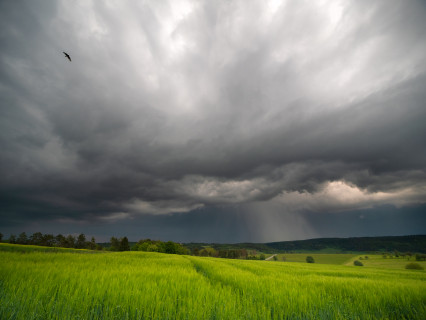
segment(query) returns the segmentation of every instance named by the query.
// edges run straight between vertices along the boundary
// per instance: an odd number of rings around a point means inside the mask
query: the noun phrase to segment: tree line
[[[50,234],[42,234],[41,232],[37,232],[29,236],[24,232],[18,235],[11,234],[7,242],[13,244],[42,246],[53,247],[59,247],[81,249],[114,251],[128,251],[132,250],[137,251],[145,251],[166,253],[175,254],[190,254],[189,250],[181,244],[170,241],[166,242],[158,241],[147,239],[141,240],[131,247],[128,239],[126,236],[119,238],[111,237],[107,246],[103,247],[97,243],[93,236],[90,241],[86,241],[86,236],[82,233],[76,237],[72,235],[65,236],[61,234],[56,235]],[[0,243],[3,239],[3,234],[0,233]]]
[[[164,242],[159,240],[143,239],[137,242],[131,249],[135,251],[156,252],[173,254],[190,255],[190,250],[181,244],[170,241]]]
[[[76,237],[72,235],[65,236],[61,234],[56,235],[50,234],[43,234],[40,232],[33,233],[30,237],[24,232],[16,236],[12,233],[7,241],[12,244],[31,245],[43,246],[52,247],[59,247],[81,249],[102,250],[102,247],[97,244],[95,238],[92,236],[90,241],[87,241],[85,235],[81,234]],[[0,240],[1,242],[4,235],[0,234]]]
[[[312,252],[323,250],[327,250],[338,253],[351,252],[368,252],[372,253],[391,252],[395,250],[402,252],[413,252],[426,253],[426,235],[412,235],[410,236],[367,237],[345,238],[324,238],[304,240],[288,241],[265,243],[246,243],[228,244],[206,243],[185,243],[185,246],[191,249],[198,247],[212,247],[217,251],[222,250],[239,249],[254,250],[269,254],[278,253],[289,253]]]
[[[233,259],[265,260],[264,253],[258,256],[256,250],[236,249],[228,249],[216,250],[211,247],[194,247],[190,249],[183,245],[172,241],[163,242],[159,240],[143,239],[131,246],[126,236],[119,238],[115,237],[111,237],[109,243],[105,246],[100,246],[92,236],[90,241],[86,241],[86,236],[82,233],[76,237],[72,235],[65,236],[61,234],[55,236],[52,234],[44,234],[37,232],[29,236],[24,231],[16,237],[13,233],[7,241],[12,244],[31,245],[54,247],[112,251],[136,251],[155,252],[171,254],[189,255],[209,257],[215,257]],[[0,232],[0,243],[4,237]]]
[[[267,243],[263,244],[276,252],[290,252],[313,251],[317,251],[325,249],[334,249],[340,252],[390,252],[394,251],[405,252],[413,252],[426,253],[426,235],[413,235],[409,236],[397,236],[375,237],[334,238],[325,238],[304,240],[288,241]]]
[[[236,249],[223,249],[217,250],[212,247],[192,247],[191,252],[192,255],[196,256],[215,257],[219,258],[236,259],[259,260],[265,260],[266,257],[263,253],[259,255],[257,254],[256,250]]]
[[[189,248],[181,244],[170,241],[165,242],[157,240],[144,239],[137,242],[131,249],[135,251],[156,252],[165,253],[210,257],[224,258],[231,259],[239,259],[262,260],[266,259],[264,253],[258,256],[255,250],[249,251],[245,249],[229,249],[217,250],[212,247],[195,247]]]

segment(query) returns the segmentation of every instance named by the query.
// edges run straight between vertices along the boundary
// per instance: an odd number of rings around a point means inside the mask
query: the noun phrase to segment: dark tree
[[[111,237],[110,242],[111,246],[110,244],[110,250],[113,251],[119,251],[120,247],[120,241],[115,237]]]
[[[35,245],[42,245],[43,240],[43,236],[41,232],[37,232],[33,234],[30,238],[30,244]]]
[[[219,250],[218,255],[220,258],[228,258],[228,251],[226,250]]]
[[[9,243],[14,244],[16,244],[16,236],[12,234],[11,234],[9,238]]]
[[[426,255],[424,254],[416,254],[415,257],[416,261],[426,261]]]
[[[355,266],[363,266],[363,263],[361,261],[357,260],[355,260],[354,263]]]
[[[42,244],[43,246],[47,246],[51,247],[55,245],[55,238],[53,234],[44,234],[42,238]]]
[[[25,232],[22,232],[18,237],[16,241],[17,244],[24,244],[22,245],[28,244],[28,238]]]
[[[97,245],[94,237],[92,235],[91,240],[91,241],[87,243],[87,247],[92,250],[95,250],[97,247]]]
[[[171,241],[169,241],[164,244],[164,252],[166,253],[173,254],[177,253],[176,250],[175,243]]]
[[[62,234],[58,234],[55,238],[55,242],[57,246],[62,247],[66,247],[67,241],[66,243],[66,239]]]
[[[64,247],[70,248],[74,248],[75,244],[75,237],[71,235],[68,235],[66,239],[66,246]]]
[[[3,234],[1,232],[0,234],[0,242],[1,242],[3,238]]]
[[[130,251],[130,249],[129,242],[127,237],[124,237],[120,239],[119,251]]]
[[[77,239],[75,246],[75,248],[79,249],[83,249],[86,248],[86,238],[84,234],[80,234]]]
[[[218,253],[215,249],[211,247],[206,247],[208,248],[202,248],[204,249],[200,250],[200,256],[201,256],[218,257]]]
[[[311,256],[307,256],[306,258],[306,262],[309,263],[314,263],[315,262],[313,257]]]

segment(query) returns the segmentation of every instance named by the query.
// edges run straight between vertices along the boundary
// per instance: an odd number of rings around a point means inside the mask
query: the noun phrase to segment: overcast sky
[[[426,3],[422,1],[129,1],[0,1],[0,231],[4,234],[41,231],[45,233],[85,233],[101,240],[127,235],[132,241],[148,237],[161,240],[225,242],[255,241],[259,242],[326,237],[426,234]],[[66,60],[63,50],[71,56],[72,62]]]

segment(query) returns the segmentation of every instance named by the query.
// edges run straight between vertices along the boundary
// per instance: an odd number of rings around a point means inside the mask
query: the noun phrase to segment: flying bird
[[[63,52],[66,58],[69,58],[67,59],[71,62],[72,61],[70,56],[68,56],[70,55],[65,52]]]

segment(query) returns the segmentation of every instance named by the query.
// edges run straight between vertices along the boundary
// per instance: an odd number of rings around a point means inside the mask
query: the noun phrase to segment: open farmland
[[[357,255],[345,263],[345,265],[353,265],[354,260],[358,260],[362,262],[364,267],[380,268],[393,269],[405,269],[405,266],[412,261],[426,269],[426,261],[416,261],[414,256],[409,259],[402,257],[389,257],[385,258],[381,255],[367,255],[369,259],[365,259],[365,255]]]
[[[313,253],[290,253],[288,254],[277,254],[278,261],[295,262],[306,262],[306,257],[311,256],[315,259],[315,263],[322,264],[328,264],[341,265],[349,261],[358,256],[353,254],[335,254]]]
[[[10,251],[0,251],[0,319],[349,319],[375,319],[379,318],[398,319],[424,319],[426,315],[426,275],[425,271],[375,269],[347,266],[218,259],[139,252],[84,254],[77,252],[48,252],[32,251],[20,252]],[[12,246],[1,244],[1,248]]]

